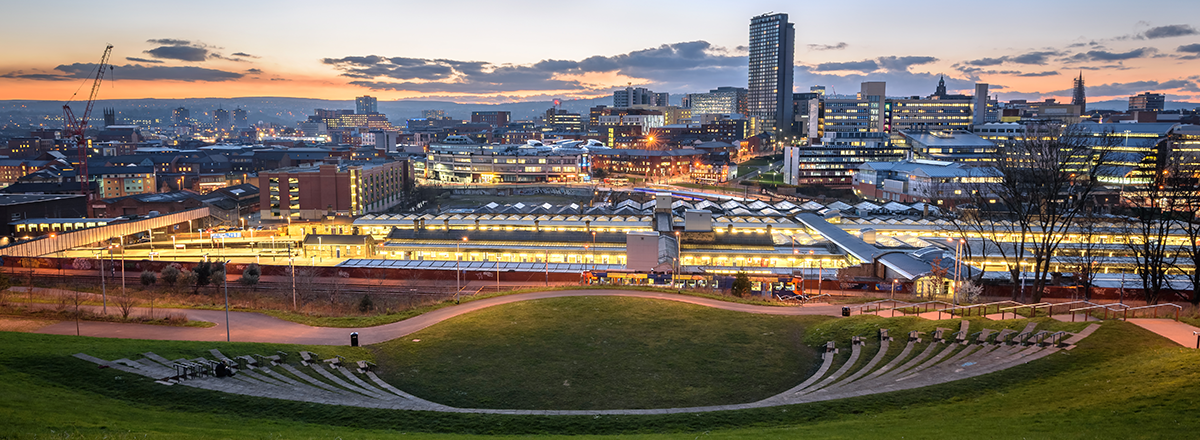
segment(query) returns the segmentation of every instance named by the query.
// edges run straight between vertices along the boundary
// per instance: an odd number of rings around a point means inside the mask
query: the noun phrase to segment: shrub
[[[740,297],[745,297],[749,296],[751,289],[751,282],[747,274],[744,272],[739,271],[736,276],[731,288],[733,295]]]
[[[362,298],[359,303],[358,308],[360,312],[365,313],[372,311],[374,308],[373,302],[369,295],[365,294]]]
[[[170,265],[162,269],[160,276],[161,280],[168,286],[174,286],[179,281],[181,274],[180,269],[174,265]]]
[[[140,276],[140,280],[143,285],[147,287],[154,285],[158,279],[157,274],[151,271],[147,270],[142,272]]]

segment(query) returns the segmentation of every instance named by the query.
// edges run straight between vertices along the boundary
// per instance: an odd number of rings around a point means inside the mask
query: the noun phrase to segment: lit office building
[[[737,87],[719,87],[706,93],[688,94],[687,96],[692,115],[711,114],[746,114],[748,89]]]
[[[759,120],[760,128],[764,131],[779,134],[790,132],[793,119],[792,112],[794,49],[795,32],[793,24],[788,22],[788,14],[774,14],[754,17],[751,22],[749,44],[749,84],[747,98],[747,112],[750,116]]]
[[[356,109],[355,113],[361,115],[378,113],[377,98],[367,95],[367,96],[356,97]]]

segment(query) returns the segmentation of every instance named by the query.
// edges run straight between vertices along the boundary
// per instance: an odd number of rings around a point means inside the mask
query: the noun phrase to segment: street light
[[[681,244],[681,231],[675,231],[677,246],[676,265],[675,270],[673,274],[672,284],[674,285],[678,283],[678,272],[680,271],[682,263]]]
[[[172,243],[172,249],[173,247],[172,255],[176,261],[178,258],[177,252],[178,248],[176,243],[176,239],[175,235],[171,235]]]
[[[458,303],[459,301],[459,294],[461,290],[461,255],[460,257],[461,250],[460,245],[468,241],[468,237],[464,236],[461,242],[456,242],[456,251],[455,255],[456,261],[456,284],[457,288],[455,294],[455,302]]]
[[[892,285],[891,288],[891,299],[894,300],[894,296],[898,279],[893,279]]]
[[[228,278],[228,265],[231,260],[226,260],[222,267],[222,272],[225,278],[222,282],[224,287],[225,301],[225,311],[227,335],[227,342],[231,342],[230,332],[229,309]]]

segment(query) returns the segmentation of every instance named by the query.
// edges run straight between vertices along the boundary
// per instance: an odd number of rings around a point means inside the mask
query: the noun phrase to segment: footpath
[[[347,345],[352,332],[358,332],[361,344],[373,344],[403,337],[448,319],[492,306],[530,300],[562,297],[613,296],[669,300],[733,311],[749,313],[783,315],[821,315],[838,316],[842,307],[838,305],[818,304],[784,307],[743,304],[670,293],[616,290],[565,290],[507,295],[466,302],[438,309],[399,322],[372,327],[354,328],[315,327],[291,322],[258,313],[244,312],[229,312],[229,336],[232,341],[317,345]],[[205,328],[100,322],[61,322],[37,329],[36,333],[101,337],[165,340],[221,341],[226,339],[225,311],[188,309],[167,309],[155,308],[155,314],[183,314],[190,320],[213,322],[217,326]],[[145,314],[150,310],[136,307],[132,314]],[[80,306],[99,313],[100,306]],[[115,308],[110,305],[107,313],[114,314]]]

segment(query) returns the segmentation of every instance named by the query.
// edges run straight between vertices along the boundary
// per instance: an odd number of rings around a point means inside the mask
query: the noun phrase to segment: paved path
[[[1187,348],[1197,348],[1197,335],[1193,332],[1200,332],[1200,328],[1169,319],[1139,318],[1130,318],[1127,321],[1173,341]]]
[[[314,327],[287,321],[257,313],[241,312],[230,312],[231,339],[235,341],[319,345],[348,345],[350,332],[359,332],[361,344],[373,344],[403,337],[450,318],[497,305],[546,298],[590,296],[615,296],[669,300],[740,312],[781,315],[819,315],[840,316],[841,305],[820,304],[786,307],[751,305],[677,294],[640,291],[610,290],[564,290],[508,295],[467,302],[453,306],[445,307],[396,323],[364,328],[344,328]],[[186,315],[189,320],[215,322],[217,326],[208,328],[184,327],[98,322],[80,322],[78,332],[84,336],[141,339],[170,340],[220,341],[226,339],[225,311],[185,309],[156,309],[156,314],[177,313]],[[76,322],[61,322],[39,329],[37,333],[69,335],[76,335]],[[135,314],[145,313],[148,309],[135,309]]]

